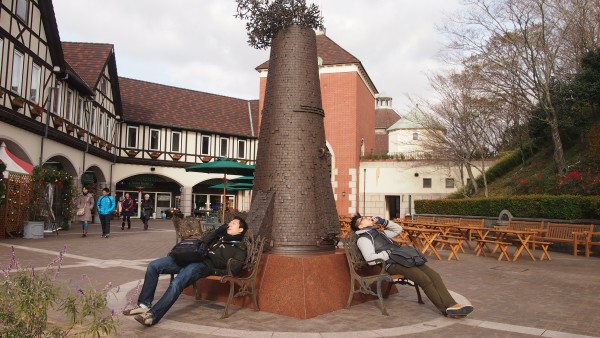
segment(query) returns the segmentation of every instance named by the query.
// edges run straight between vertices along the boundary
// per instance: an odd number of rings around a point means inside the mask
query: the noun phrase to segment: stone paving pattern
[[[552,261],[532,261],[524,255],[516,262],[500,262],[490,257],[477,257],[468,251],[459,255],[460,261],[430,260],[428,264],[442,274],[446,284],[459,300],[467,299],[475,308],[474,313],[466,319],[459,320],[446,318],[440,315],[426,298],[424,306],[417,303],[414,289],[400,286],[398,293],[385,301],[391,316],[383,316],[373,301],[306,320],[302,320],[244,308],[234,308],[230,319],[219,319],[224,304],[196,300],[183,294],[160,323],[152,327],[144,327],[130,317],[121,316],[117,337],[228,337],[232,336],[255,337],[446,337],[450,336],[521,337],[532,336],[555,337],[600,337],[600,324],[598,320],[600,304],[600,257],[575,257],[567,253],[551,252]],[[20,265],[44,269],[64,246],[67,251],[59,278],[71,279],[74,285],[88,286],[87,277],[93,287],[102,288],[109,282],[118,289],[111,305],[118,313],[130,301],[136,301],[136,287],[144,275],[145,267],[150,260],[165,255],[176,241],[170,220],[154,220],[150,222],[150,230],[144,232],[141,222],[135,220],[131,230],[120,231],[120,222],[113,221],[111,237],[106,239],[100,237],[100,224],[92,224],[87,238],[81,238],[79,228],[60,232],[59,236],[47,234],[43,239],[8,238],[0,241],[0,265],[5,266],[10,258],[11,246],[15,248]],[[169,283],[167,277],[158,284],[157,299]],[[448,251],[441,251],[443,258],[447,257]]]

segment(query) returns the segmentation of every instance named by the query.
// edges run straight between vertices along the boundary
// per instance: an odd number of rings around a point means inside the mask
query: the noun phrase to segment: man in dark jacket
[[[123,311],[123,315],[136,315],[135,319],[143,325],[151,326],[159,322],[169,309],[176,301],[183,290],[200,279],[210,275],[227,275],[227,262],[230,258],[234,258],[236,263],[232,265],[232,273],[239,274],[242,269],[242,263],[246,257],[246,248],[242,240],[248,228],[247,224],[241,217],[236,217],[227,224],[223,225],[214,232],[202,239],[210,248],[207,258],[200,262],[181,266],[177,265],[172,257],[168,256],[152,261],[147,268],[143,286],[138,298],[137,306]],[[160,274],[176,274],[176,276],[160,299],[153,306],[152,303]]]

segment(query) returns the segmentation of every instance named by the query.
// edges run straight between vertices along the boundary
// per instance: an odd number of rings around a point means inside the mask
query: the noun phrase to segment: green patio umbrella
[[[223,174],[223,203],[227,192],[227,175],[235,175],[248,176],[253,174],[255,169],[255,165],[249,165],[241,163],[234,159],[228,158],[220,158],[213,161],[198,164],[185,168],[186,172],[192,172],[215,173]],[[225,208],[222,208],[222,218],[224,221],[224,216]]]
[[[246,183],[253,183],[254,177],[255,176],[243,176],[241,177],[236,178],[229,180],[233,182]]]
[[[227,184],[227,189],[230,190],[236,189],[237,190],[241,190],[245,189],[250,190],[253,186],[253,184],[249,183],[234,183],[230,184]],[[219,184],[213,185],[208,187],[208,188],[213,189],[221,189],[225,188],[225,184],[221,183]]]

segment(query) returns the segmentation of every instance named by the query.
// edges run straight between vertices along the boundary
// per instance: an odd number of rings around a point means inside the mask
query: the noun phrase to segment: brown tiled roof
[[[316,35],[317,49],[317,53],[319,57],[323,60],[323,65],[352,64],[360,64],[360,60],[359,60],[336,43],[324,34]],[[258,70],[263,69],[268,69],[269,62],[268,60],[255,68]]]
[[[95,88],[98,81],[108,61],[109,56],[113,49],[113,44],[63,42],[62,45],[66,61],[72,68],[90,88]]]
[[[258,100],[245,100],[169,86],[127,78],[119,77],[123,110],[124,121],[129,122],[179,128],[250,137],[258,135]],[[249,102],[252,112],[254,135],[252,133],[248,107]]]
[[[375,128],[382,128],[386,129],[390,127],[399,120],[402,118],[393,109],[387,108],[377,108],[376,111],[376,124]]]

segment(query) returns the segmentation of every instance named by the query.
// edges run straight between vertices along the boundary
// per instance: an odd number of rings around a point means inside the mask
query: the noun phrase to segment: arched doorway
[[[235,206],[236,196],[237,192],[233,191],[228,191],[225,200],[223,200],[223,192],[222,188],[216,189],[210,188],[211,186],[224,183],[222,178],[216,178],[203,181],[193,186],[192,191],[193,213],[195,216],[200,217],[209,216],[213,214],[217,216],[224,206],[230,208]],[[228,181],[228,185],[233,182]]]
[[[42,168],[52,170],[59,170],[67,173],[74,179],[68,184],[51,184],[46,187],[46,196],[48,201],[48,205],[52,211],[56,224],[65,229],[69,229],[69,224],[72,218],[70,214],[63,212],[69,205],[78,193],[76,178],[77,176],[76,170],[70,161],[63,156],[58,155],[51,157],[42,164]],[[51,225],[46,223],[45,230],[51,230]]]
[[[170,216],[172,212],[167,212],[167,210],[174,209],[180,209],[181,201],[181,196],[182,186],[174,180],[164,176],[153,174],[138,174],[117,182],[116,187],[115,197],[118,201],[122,200],[125,193],[129,193],[136,203],[134,209],[135,217],[140,217],[140,211],[139,205],[143,199],[143,195],[150,194],[150,199],[154,201],[154,209],[155,211],[154,218],[158,218]]]

